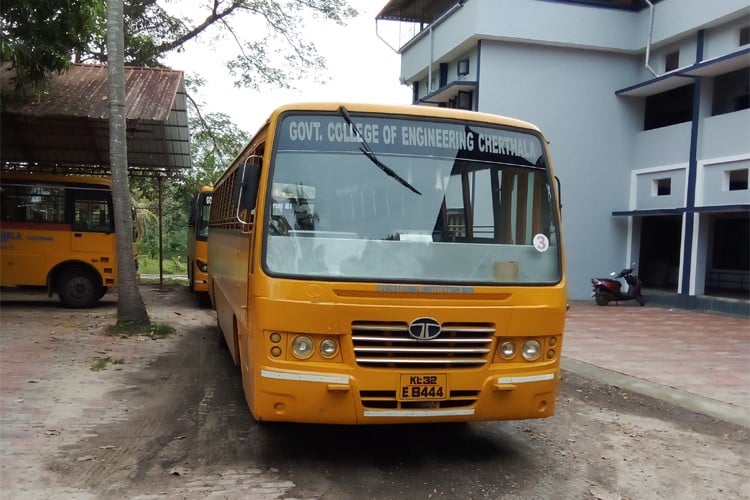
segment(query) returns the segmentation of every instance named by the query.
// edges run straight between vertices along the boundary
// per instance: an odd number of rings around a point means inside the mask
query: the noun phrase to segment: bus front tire
[[[82,269],[73,268],[63,271],[58,280],[58,295],[65,308],[89,308],[95,306],[99,299],[103,296],[102,287],[91,273]]]

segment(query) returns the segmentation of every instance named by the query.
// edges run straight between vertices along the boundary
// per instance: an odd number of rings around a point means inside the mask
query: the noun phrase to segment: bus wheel
[[[58,280],[58,295],[64,306],[70,308],[83,308],[94,307],[102,295],[102,287],[90,272],[76,268],[71,268],[63,271]]]

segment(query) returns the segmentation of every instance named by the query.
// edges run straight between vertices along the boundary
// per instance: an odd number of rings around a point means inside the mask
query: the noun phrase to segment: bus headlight
[[[321,356],[325,358],[330,358],[336,355],[338,351],[338,345],[335,339],[329,338],[324,338],[320,343],[319,347]]]
[[[498,353],[502,359],[511,359],[515,354],[515,345],[510,341],[505,341],[499,346]]]
[[[295,357],[299,359],[306,359],[310,357],[313,353],[313,349],[314,345],[312,339],[307,336],[301,335],[294,338],[292,342],[292,352]]]
[[[531,339],[524,342],[522,350],[522,357],[528,361],[533,361],[539,358],[541,351],[541,346],[539,341]]]
[[[198,268],[201,272],[207,272],[207,263],[197,259],[196,260],[195,262]]]

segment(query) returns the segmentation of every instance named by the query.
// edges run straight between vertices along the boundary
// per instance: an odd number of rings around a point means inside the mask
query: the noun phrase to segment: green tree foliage
[[[162,57],[173,51],[189,50],[188,41],[208,42],[229,41],[232,49],[224,50],[228,70],[235,78],[235,85],[254,88],[267,84],[288,88],[290,80],[299,79],[308,72],[314,74],[326,65],[314,45],[300,38],[300,29],[308,18],[341,24],[358,13],[344,0],[204,0],[200,2],[181,2],[166,0],[126,0],[124,7],[124,61],[127,66],[163,67]],[[63,72],[73,61],[107,63],[106,36],[106,0],[3,0],[0,4],[0,46],[3,61],[10,61],[16,69],[20,87],[39,86],[49,72]]]
[[[23,90],[35,90],[43,83],[47,74],[66,70],[71,65],[73,54],[85,51],[90,43],[105,32],[106,16],[105,0],[3,0],[0,4],[0,54],[3,62],[9,62],[15,67],[17,76],[16,87]]]
[[[194,166],[182,173],[181,177],[162,181],[162,222],[163,228],[162,255],[165,260],[179,259],[184,262],[186,254],[188,217],[196,195],[203,185],[212,185],[249,140],[249,134],[236,126],[226,114],[212,114],[202,115],[199,108],[200,103],[189,100],[189,107],[191,138],[191,154]],[[137,179],[133,179],[134,191],[133,201],[140,226],[139,248],[142,255],[152,258],[158,258],[159,252],[158,201],[159,197],[158,188],[159,184],[151,179]],[[201,82],[189,81],[188,88],[193,90]]]
[[[250,134],[236,126],[232,121],[230,117],[222,113],[213,113],[204,115],[201,111],[206,104],[189,96],[188,109],[190,133],[191,155],[194,167],[183,174],[181,181],[185,194],[181,196],[181,200],[189,205],[200,187],[214,183],[235,157],[250,139]],[[190,96],[197,95],[204,82],[198,76],[187,79],[186,87]]]

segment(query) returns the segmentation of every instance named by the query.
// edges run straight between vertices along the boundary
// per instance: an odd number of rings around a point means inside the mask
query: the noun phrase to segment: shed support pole
[[[158,188],[158,208],[159,230],[159,280],[160,288],[163,288],[163,228],[162,224],[163,218],[163,180],[161,176],[157,176]]]

